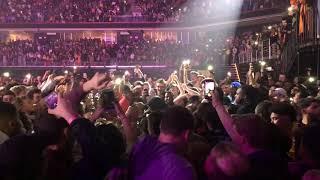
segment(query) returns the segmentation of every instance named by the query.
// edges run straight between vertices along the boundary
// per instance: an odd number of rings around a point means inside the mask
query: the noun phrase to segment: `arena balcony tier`
[[[253,0],[244,0],[242,4],[235,1],[215,1],[221,3],[214,3],[208,0],[194,1],[168,1],[166,5],[159,1],[112,1],[97,0],[88,2],[74,1],[70,5],[63,1],[58,1],[58,8],[54,8],[51,1],[35,2],[27,5],[25,1],[19,4],[13,0],[6,0],[0,6],[8,9],[0,13],[0,22],[1,58],[0,65],[3,69],[7,67],[18,68],[27,66],[33,68],[45,66],[54,68],[61,67],[71,67],[110,68],[140,64],[156,68],[174,68],[186,59],[192,60],[194,67],[206,69],[208,65],[213,64],[215,69],[223,69],[234,72],[235,76],[240,78],[247,69],[249,62],[260,68],[262,62],[266,62],[266,68],[288,74],[296,64],[297,55],[301,46],[315,45],[318,41],[319,28],[318,18],[311,19],[316,11],[310,11],[302,16],[308,20],[301,21],[300,7],[282,0],[257,1]],[[85,4],[86,8],[81,9]],[[40,12],[39,7],[43,7]]]

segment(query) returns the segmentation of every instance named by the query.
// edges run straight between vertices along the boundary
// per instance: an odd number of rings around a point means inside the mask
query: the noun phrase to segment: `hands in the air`
[[[74,119],[75,120],[78,116],[78,115],[73,109],[73,105],[69,99],[63,97],[61,93],[57,95],[59,96],[58,97],[57,106],[55,109],[48,109],[48,113],[54,115],[58,117],[61,117],[64,118],[70,125]]]
[[[84,92],[88,92],[92,90],[99,90],[104,89],[108,85],[111,80],[109,76],[108,75],[103,73],[99,73],[97,72],[90,80],[85,83],[84,82],[83,88]]]
[[[215,108],[220,105],[224,105],[223,104],[220,99],[221,99],[218,92],[217,91],[217,90],[213,91],[210,92],[211,96],[212,102],[211,102],[213,107]]]

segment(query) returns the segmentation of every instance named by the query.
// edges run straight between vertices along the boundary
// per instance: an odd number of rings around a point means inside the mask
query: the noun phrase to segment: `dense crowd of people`
[[[305,76],[291,77],[263,66],[256,70],[250,62],[263,60],[265,43],[268,47],[268,59],[272,55],[278,56],[287,43],[294,25],[292,20],[285,18],[280,25],[267,26],[259,30],[240,31],[232,34],[214,31],[199,35],[195,41],[188,39],[186,43],[175,40],[153,39],[145,35],[130,35],[118,39],[118,43],[110,44],[101,39],[67,39],[40,38],[33,40],[19,40],[0,43],[0,65],[6,67],[0,77],[0,179],[7,180],[29,179],[34,180],[106,180],[264,180],[320,180],[320,142],[316,140],[320,135],[320,84],[317,77],[313,77],[309,67]],[[0,7],[6,9],[0,12],[1,21],[13,23],[22,22],[98,22],[112,21],[113,16],[128,14],[134,3],[138,4],[149,21],[164,21],[179,20],[196,16],[209,17],[216,16],[209,9],[224,9],[208,0],[191,1],[155,0],[96,0],[90,1],[72,0],[21,0],[0,0]],[[199,66],[218,65],[222,59],[227,63],[249,63],[245,81],[235,81],[229,73],[219,81],[213,67],[204,70]],[[252,11],[281,5],[282,0],[244,0],[243,11]],[[49,70],[45,68],[24,75],[22,70],[14,70],[9,67],[16,65],[22,66],[35,65],[70,65],[74,67],[72,72],[64,69]],[[106,70],[77,69],[77,65],[110,65],[115,63],[124,65],[135,64],[134,68]],[[176,68],[175,72],[165,73],[158,69],[149,74],[138,64],[165,64]],[[193,7],[199,8],[201,12],[192,11]]]
[[[74,0],[70,1],[56,0],[47,0],[43,1],[33,0],[25,0],[21,1],[13,0],[6,0],[1,2],[0,6],[2,10],[0,14],[0,18],[2,23],[21,23],[44,22],[56,22],[60,23],[73,22],[106,22],[113,21],[113,16],[124,15],[130,9],[130,5],[126,1],[120,0],[100,0],[88,1]]]
[[[131,1],[123,0],[95,0],[91,1],[71,0],[66,1],[60,0],[47,0],[43,1],[33,0],[24,0],[20,1],[14,0],[4,0],[0,2],[0,7],[2,10],[0,13],[0,23],[29,23],[40,22],[57,23],[80,22],[102,22],[125,21],[127,16],[137,17],[142,16],[144,21],[180,21],[201,16],[204,18],[209,18],[218,16],[223,6],[227,6],[231,8],[240,8],[238,7],[233,7],[234,2],[228,1],[225,3],[215,3],[209,0],[192,1],[182,0],[177,1],[169,0],[164,1],[148,0],[150,1],[142,0]],[[254,11],[262,9],[277,7],[284,7],[288,5],[288,2],[279,0],[248,0],[244,1],[241,9],[243,12]],[[121,20],[120,16],[126,16]],[[137,9],[131,7],[133,7],[140,7]]]
[[[211,64],[221,64],[242,63],[258,61],[262,60],[263,55],[265,59],[271,58],[268,53],[263,52],[263,49],[271,50],[274,56],[278,57],[281,49],[285,44],[291,31],[286,20],[281,24],[268,27],[264,27],[261,31],[257,32],[249,31],[240,32],[233,35],[223,32],[208,32],[205,36],[197,38],[197,41],[183,42],[172,40],[153,40],[147,36],[143,38],[131,35],[127,40],[113,44],[109,44],[101,39],[65,39],[18,40],[0,43],[0,65],[5,66],[56,65],[64,66],[65,65],[112,65],[116,64],[121,65],[136,64],[161,65],[175,66],[185,59],[191,59],[196,66]]]
[[[52,40],[44,42],[39,41],[23,40],[4,42],[0,44],[0,63],[2,66],[49,65],[101,65],[122,64],[123,65],[145,63],[153,65],[160,64],[175,65],[185,59],[192,59],[198,65],[204,64],[215,61],[219,61],[223,62],[226,57],[233,57],[234,62],[238,62],[238,58],[247,59],[252,52],[249,52],[248,47],[255,47],[258,52],[258,46],[253,44],[257,39],[256,35],[252,32],[248,32],[241,35],[238,39],[238,35],[234,40],[231,36],[224,35],[220,37],[216,34],[209,39],[205,39],[190,43],[182,43],[178,41],[167,40],[161,41],[150,40],[149,38],[139,39],[132,38],[126,42],[114,44],[106,44],[105,40],[97,39],[63,40]],[[239,47],[239,53],[235,49]],[[229,53],[233,49],[233,54]]]
[[[0,179],[152,179],[234,179],[238,180],[247,179],[289,179],[315,180],[319,178],[320,160],[319,156],[320,144],[315,138],[320,136],[319,122],[320,108],[319,91],[317,85],[307,76],[291,80],[282,74],[277,79],[271,72],[256,72],[250,67],[247,76],[247,83],[234,82],[228,77],[217,83],[211,70],[205,75],[193,70],[189,63],[184,63],[181,67],[181,72],[175,72],[167,77],[163,74],[161,80],[150,77],[138,66],[123,73],[118,72],[89,74],[69,73],[62,75],[56,72],[46,71],[44,75],[35,77],[30,74],[23,79],[17,79],[14,75],[4,74],[0,80]]]
[[[285,8],[289,3],[288,1],[270,0],[257,0],[253,1],[249,0],[217,1],[205,0],[189,1],[185,0],[175,1],[153,1],[137,0],[138,4],[142,7],[143,11],[143,15],[147,16],[149,21],[199,21],[199,17],[206,19],[211,18],[221,18],[224,16],[230,16],[235,15],[230,13],[230,11],[238,12],[240,8],[241,13],[248,13],[257,11],[265,9],[278,8]],[[228,7],[227,11],[223,7]]]

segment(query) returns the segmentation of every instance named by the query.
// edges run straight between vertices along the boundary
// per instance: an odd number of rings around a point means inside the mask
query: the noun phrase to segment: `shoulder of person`
[[[165,179],[169,180],[179,179],[190,180],[195,179],[195,174],[194,170],[192,166],[186,159],[179,155],[173,153],[169,153],[161,158],[161,159],[164,164],[163,174]]]

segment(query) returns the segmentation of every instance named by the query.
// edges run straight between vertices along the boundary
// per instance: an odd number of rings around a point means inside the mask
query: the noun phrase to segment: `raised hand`
[[[48,109],[48,113],[54,115],[58,117],[61,117],[68,121],[69,124],[71,124],[73,120],[74,120],[78,117],[77,113],[73,110],[73,105],[69,99],[63,97],[61,93],[57,95],[59,96],[58,97],[57,106],[55,109]]]
[[[187,85],[184,83],[182,85],[181,83],[181,88],[184,90],[188,89]]]
[[[171,76],[172,80],[175,81],[179,81],[179,80],[178,76],[174,73],[172,73]]]
[[[97,72],[90,80],[85,83],[84,82],[83,88],[84,92],[88,92],[92,90],[100,90],[105,88],[111,80],[109,76],[108,75],[103,73],[99,73]]]
[[[218,106],[223,104],[221,101],[221,99],[218,92],[216,91],[212,91],[210,92],[212,100],[212,105],[214,108]]]

